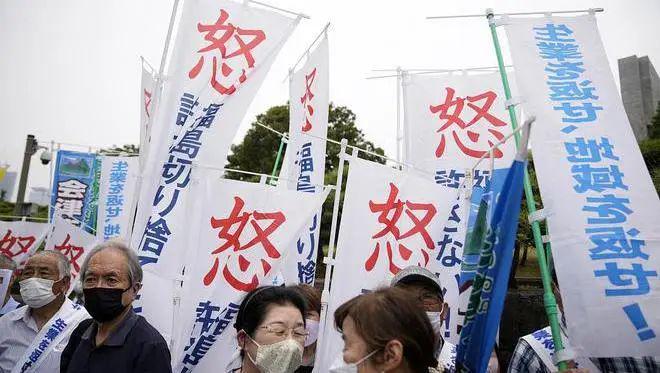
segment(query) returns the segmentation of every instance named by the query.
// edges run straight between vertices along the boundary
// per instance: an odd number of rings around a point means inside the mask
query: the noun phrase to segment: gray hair
[[[15,271],[17,267],[17,264],[10,258],[4,255],[0,254],[0,268],[5,268],[10,270]]]
[[[35,253],[32,257],[43,256],[50,256],[55,257],[56,261],[60,279],[66,277],[71,277],[71,265],[68,258],[64,254],[59,251],[55,250],[46,250]]]
[[[128,274],[131,285],[142,282],[143,277],[143,273],[137,254],[125,243],[119,240],[109,240],[94,247],[86,257],[81,266],[80,271],[80,278],[83,282],[91,259],[96,254],[107,249],[115,249],[121,252],[125,256],[128,270]]]

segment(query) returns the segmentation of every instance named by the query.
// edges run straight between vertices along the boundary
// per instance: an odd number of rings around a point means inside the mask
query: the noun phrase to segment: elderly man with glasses
[[[135,314],[131,305],[140,290],[143,273],[136,255],[134,251],[119,241],[108,241],[94,248],[85,259],[80,270],[82,285],[86,308],[93,319],[84,321],[77,327],[63,353],[60,366],[62,373],[143,372],[171,372],[170,353],[166,342],[156,329],[141,316]]]
[[[66,345],[72,332],[81,321],[89,317],[88,313],[80,306],[73,303],[66,297],[70,284],[70,263],[64,255],[57,251],[41,251],[29,258],[20,276],[20,293],[26,305],[10,312],[0,318],[0,372],[59,372],[60,353]]]

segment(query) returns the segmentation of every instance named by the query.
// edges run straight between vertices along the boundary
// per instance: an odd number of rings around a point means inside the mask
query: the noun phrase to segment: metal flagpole
[[[271,173],[271,177],[268,182],[269,185],[272,185],[272,182],[274,179],[278,170],[279,162],[280,164],[281,157],[284,147],[286,137],[282,136],[280,139],[280,142],[274,165]]]
[[[322,329],[318,332],[320,337],[317,343],[317,352],[322,351],[322,347],[325,340],[327,328],[327,318],[329,294],[330,282],[334,265],[335,247],[337,224],[343,179],[344,164],[346,156],[346,151],[348,143],[348,139],[341,138],[341,148],[339,154],[339,161],[337,174],[337,178],[334,191],[334,196],[333,211],[328,249],[328,253],[324,260],[326,267],[321,300],[321,310],[320,321]],[[316,353],[315,366],[320,366],[318,359],[322,354]],[[353,153],[359,150],[353,149]]]
[[[397,74],[396,100],[396,121],[397,119],[396,147],[397,145],[396,154],[397,154],[396,158],[398,162],[402,162],[401,155],[401,142],[402,138],[400,105],[401,107],[401,97],[402,71],[399,65],[396,70]]]
[[[555,356],[562,356],[557,353],[564,349],[563,343],[561,337],[561,331],[557,314],[557,304],[551,288],[551,277],[547,263],[546,257],[540,225],[538,221],[534,220],[531,224],[544,292],[544,303],[551,330],[555,348]],[[492,9],[486,9],[486,15],[491,33],[505,95],[507,102],[510,102],[512,96],[504,63],[496,28],[496,23],[494,17],[494,13]],[[532,216],[536,211],[536,206],[530,181],[528,170],[529,169],[525,168],[524,177],[524,189],[527,208],[528,212],[528,216]],[[508,110],[512,126],[514,130],[518,127],[514,104],[508,104]],[[557,363],[560,371],[567,370],[567,365],[565,361],[561,361]],[[520,138],[520,134],[516,132],[515,137],[516,146],[519,146]]]

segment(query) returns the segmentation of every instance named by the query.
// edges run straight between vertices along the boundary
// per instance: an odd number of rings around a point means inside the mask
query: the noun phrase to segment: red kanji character
[[[78,263],[78,260],[82,255],[84,251],[84,247],[76,246],[70,243],[70,234],[67,233],[66,237],[63,242],[59,245],[55,245],[54,249],[61,252],[63,254],[68,258],[70,263],[74,269],[76,274],[80,271],[80,267]]]
[[[429,223],[431,222],[437,211],[434,205],[430,203],[427,204],[408,201],[404,202],[397,198],[399,190],[393,183],[389,183],[390,189],[386,203],[376,203],[373,201],[369,201],[369,207],[372,212],[379,213],[378,220],[380,223],[384,224],[384,228],[372,236],[372,238],[383,238],[386,234],[391,233],[397,245],[397,250],[401,259],[406,262],[411,258],[413,251],[400,241],[419,234],[422,238],[426,247],[419,250],[424,258],[423,266],[428,263],[429,255],[425,250],[434,250],[434,244],[432,239],[426,229]],[[369,271],[373,270],[380,254],[381,243],[377,242],[374,250],[365,263],[365,269]],[[401,269],[394,263],[393,256],[394,251],[390,241],[386,241],[386,248],[390,272],[395,274]],[[397,225],[404,211],[404,207],[406,215],[413,226],[407,232],[403,233]],[[420,218],[413,213],[415,211],[423,211],[426,213]]]
[[[272,267],[268,259],[277,259],[281,257],[280,253],[268,237],[287,220],[282,212],[273,212],[267,213],[256,211],[250,212],[242,212],[245,202],[239,197],[234,197],[234,206],[231,211],[229,217],[221,219],[211,218],[211,227],[220,229],[218,237],[226,242],[210,254],[219,254],[230,248],[232,249],[222,270],[222,274],[227,282],[237,290],[250,291],[258,286],[259,280],[255,268],[248,272],[252,263],[244,254],[234,254],[251,248],[258,244],[262,246],[267,256],[259,258],[264,276],[268,275]],[[216,255],[213,265],[204,278],[204,284],[207,286],[211,284],[218,272],[219,260]],[[241,238],[249,221],[255,235],[245,244],[241,244]],[[247,273],[245,277],[250,279],[246,282],[235,276],[229,267],[234,259],[241,273]],[[259,221],[271,221],[268,225],[260,226]],[[234,227],[233,233],[229,232]]]
[[[311,90],[312,85],[315,79],[316,71],[315,67],[309,74],[305,76],[305,87],[306,85],[305,94],[300,98],[301,103],[306,110],[305,119],[302,128],[302,132],[307,132],[312,129],[312,125],[307,114],[309,114],[309,116],[313,116],[314,110],[313,106],[309,102],[315,97]]]
[[[144,101],[145,113],[148,119],[149,117],[150,119],[150,111],[149,113],[150,107],[152,94],[148,91],[145,88],[144,91]]]
[[[27,253],[33,244],[37,239],[33,236],[25,236],[21,237],[12,235],[12,230],[8,229],[6,234],[0,241],[0,254],[1,254],[13,259],[13,258],[23,254]]]
[[[446,121],[437,132],[442,132],[455,124],[460,128],[450,128],[453,138],[460,150],[465,154],[472,157],[479,158],[487,154],[489,148],[493,146],[495,142],[503,139],[504,135],[495,129],[491,128],[487,130],[491,135],[495,137],[496,141],[487,140],[489,147],[483,150],[471,148],[469,145],[474,145],[478,143],[481,134],[472,130],[467,128],[476,124],[483,118],[491,125],[497,127],[506,126],[506,123],[488,112],[497,97],[496,93],[492,91],[487,91],[476,96],[458,97],[454,99],[455,89],[448,87],[446,89],[447,94],[444,103],[436,106],[430,105],[430,111],[434,114],[438,113],[439,119]],[[445,133],[442,133],[440,142],[436,150],[435,155],[439,158],[444,154],[446,143]],[[461,117],[467,99],[467,104],[474,112],[474,116],[466,123]],[[500,158],[504,155],[501,150],[495,149],[492,155],[496,158]],[[461,139],[461,135],[464,129],[470,144],[466,145]],[[481,105],[476,103],[485,100]]]
[[[399,230],[396,224],[403,211],[403,202],[399,199],[397,197],[399,190],[393,183],[390,183],[390,190],[388,198],[386,202],[381,204],[376,203],[370,200],[368,205],[372,213],[381,212],[377,220],[386,226],[379,232],[375,234],[372,238],[379,238],[390,232],[394,235],[394,238],[398,240],[400,236]],[[393,215],[390,219],[388,215],[393,209]]]
[[[266,39],[265,33],[261,30],[248,30],[237,27],[230,23],[226,23],[229,17],[226,11],[221,9],[219,17],[214,24],[205,25],[199,22],[197,28],[200,33],[205,33],[204,39],[210,44],[199,50],[198,53],[203,53],[212,51],[217,49],[220,53],[221,63],[220,69],[223,77],[227,79],[234,70],[226,61],[234,57],[243,56],[248,69],[254,68],[255,60],[251,51]],[[226,86],[217,81],[218,61],[218,56],[213,55],[212,60],[212,71],[210,83],[215,90],[224,95],[230,95],[236,91],[237,84],[233,83]],[[194,67],[190,70],[188,75],[190,79],[196,78],[204,65],[204,55],[202,55]],[[247,78],[246,69],[241,67],[241,73],[238,79],[238,83],[243,83]],[[233,39],[237,45],[236,50],[229,52],[227,50],[227,44]],[[251,40],[247,42],[243,36],[252,36]],[[220,37],[216,37],[217,32],[221,33]]]

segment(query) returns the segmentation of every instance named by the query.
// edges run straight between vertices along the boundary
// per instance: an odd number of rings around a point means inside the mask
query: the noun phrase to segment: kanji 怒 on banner
[[[138,157],[123,157],[103,156],[101,163],[101,174],[100,178],[98,210],[97,237],[107,240],[113,238],[129,239],[129,226],[133,212],[133,210],[137,179],[139,172],[139,164]]]
[[[328,40],[325,36],[317,47],[310,55],[303,67],[294,73],[290,79],[289,122],[289,141],[280,176],[280,185],[284,185],[293,190],[311,193],[319,192],[323,189],[326,154],[325,155],[326,144],[324,139],[327,133],[329,103]],[[314,284],[321,220],[321,209],[311,219],[307,227],[289,250],[289,254],[282,269],[285,283],[297,283]]]
[[[334,329],[333,313],[338,307],[351,298],[381,286],[388,286],[393,276],[401,269],[411,265],[419,265],[427,268],[438,275],[442,284],[452,284],[457,281],[450,272],[443,269],[440,263],[438,244],[441,240],[445,223],[457,195],[455,190],[435,184],[429,180],[379,164],[356,158],[350,160],[350,171],[346,187],[328,310],[321,351],[317,351],[320,371],[326,371],[335,358],[340,355],[343,343],[339,332]],[[445,300],[448,304],[455,304],[457,294],[446,293]]]
[[[183,3],[177,34],[162,94],[155,112],[152,116],[149,147],[139,194],[136,218],[131,240],[138,253],[143,269],[172,282],[181,276],[185,256],[190,248],[185,244],[182,233],[188,228],[183,211],[189,192],[193,163],[222,167],[239,124],[277,54],[297,23],[297,19],[269,10],[231,1],[205,0],[190,0]],[[171,299],[170,287],[154,286],[145,281],[138,307],[147,318],[168,318],[158,306],[164,297]],[[171,314],[170,321],[156,326],[167,338],[171,331]]]
[[[187,219],[191,247],[198,247],[196,255],[190,257],[187,267],[178,322],[182,327],[177,333],[173,353],[176,371],[217,372],[226,366],[236,347],[235,336],[232,325],[242,298],[249,291],[261,285],[270,284],[286,257],[286,250],[298,239],[297,234],[321,206],[329,191],[306,193],[255,183],[207,178],[199,182],[199,188],[194,189],[197,197],[191,218]]]
[[[657,355],[660,350],[660,228],[660,203],[624,110],[598,31],[594,14],[575,17],[512,18],[504,21],[511,48],[516,74],[526,113],[537,117],[531,139],[541,194],[546,211],[550,239],[572,345],[580,356],[600,357]]]
[[[51,224],[19,221],[13,222],[8,222],[2,221],[0,224],[0,254],[12,259],[20,268],[24,265],[30,255],[34,253],[45,237]]]
[[[469,192],[473,206],[478,206],[484,189],[496,195],[499,193],[508,169],[514,157],[516,149],[513,139],[493,150],[493,163],[487,158],[474,167],[482,156],[490,157],[489,150],[512,132],[499,72],[473,72],[468,73],[417,74],[405,73],[402,80],[404,108],[406,162],[423,171],[422,176],[444,186],[458,190],[467,181],[466,174],[472,170],[472,185],[461,190],[464,194],[454,202],[439,242],[439,256],[443,270],[454,274],[460,279],[446,285],[448,293],[459,294],[459,301],[451,305],[444,338],[454,344],[458,343],[458,337],[478,260],[478,251],[470,252],[465,241],[467,232],[474,227],[475,219],[469,217],[470,202],[467,198]]]
[[[54,170],[51,202],[52,210],[51,215],[56,212],[61,214],[62,218],[74,225],[79,226],[91,233],[96,229],[97,208],[100,171],[100,159],[96,154],[62,150],[57,152],[57,158]]]
[[[53,219],[53,229],[46,242],[44,250],[52,250],[59,251],[68,259],[71,266],[71,286],[68,291],[72,291],[74,282],[78,277],[80,271],[80,267],[88,254],[97,242],[97,237],[70,223],[65,219],[56,213]]]

